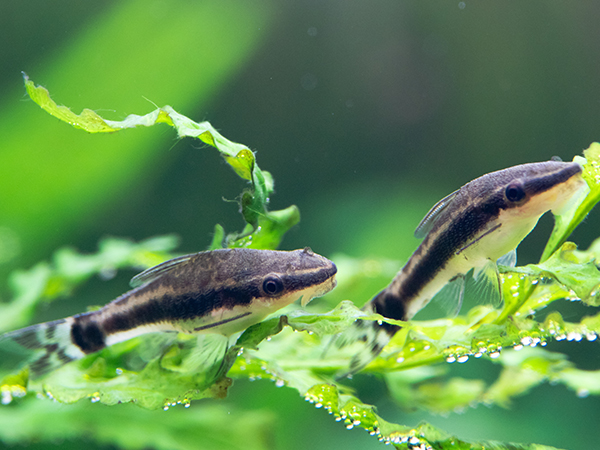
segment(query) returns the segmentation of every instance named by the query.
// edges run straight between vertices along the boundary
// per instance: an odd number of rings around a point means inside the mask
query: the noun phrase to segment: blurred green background
[[[335,0],[276,1],[266,0],[138,0],[93,2],[26,0],[0,3],[0,277],[6,301],[6,274],[50,257],[54,249],[67,245],[92,252],[101,236],[114,235],[137,239],[173,232],[182,237],[181,251],[200,251],[209,244],[215,222],[234,232],[244,226],[233,201],[245,186],[215,152],[191,140],[177,141],[173,130],[164,126],[105,135],[88,135],[50,117],[25,96],[21,71],[49,89],[54,99],[78,112],[86,106],[115,121],[166,104],[196,120],[208,120],[228,138],[254,148],[261,168],[274,174],[276,186],[272,209],[298,204],[302,222],[285,237],[283,249],[307,246],[324,255],[378,256],[404,261],[417,246],[412,230],[435,201],[479,175],[521,163],[546,160],[555,155],[569,160],[600,137],[600,3],[590,0],[546,0],[490,2],[473,1]],[[541,443],[579,450],[600,438],[596,423],[600,413],[600,403],[596,397],[581,398],[561,387],[543,386],[515,402],[511,410],[481,407],[443,418],[398,410],[376,379],[358,376],[355,383],[362,401],[376,403],[383,418],[411,425],[425,419],[461,437]],[[345,448],[377,448],[382,445],[363,431],[349,431],[287,389],[275,389],[271,382],[236,382],[224,404],[230,426],[260,410],[264,428],[260,448]],[[38,317],[42,321],[82,311],[86,304],[102,304],[127,289],[127,273],[108,283],[94,282],[75,300],[55,303]],[[548,349],[567,353],[581,368],[600,369],[598,343],[561,343],[550,344]],[[537,262],[552,224],[548,216],[519,249],[520,263]],[[594,211],[571,238],[584,248],[600,233],[600,212]],[[478,360],[453,369],[458,376],[490,376],[497,371],[493,364]],[[27,443],[32,448],[92,448],[93,438],[78,437],[55,442]],[[187,411],[150,413],[158,415],[187,413],[214,405],[209,401],[196,403]],[[132,431],[143,413],[129,408]],[[198,442],[198,448],[230,448],[226,444]],[[567,304],[567,314],[581,314],[581,308]],[[98,448],[116,448],[108,437]]]

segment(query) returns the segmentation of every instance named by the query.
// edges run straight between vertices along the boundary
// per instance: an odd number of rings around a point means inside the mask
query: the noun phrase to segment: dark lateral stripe
[[[436,276],[456,254],[462,252],[476,236],[484,230],[497,217],[502,209],[522,206],[522,203],[510,204],[505,201],[503,193],[505,186],[501,185],[496,190],[483,198],[475,199],[467,197],[468,202],[457,206],[451,217],[445,223],[441,223],[431,231],[413,255],[405,267],[408,269],[405,274],[396,296],[406,302],[418,295],[422,288]],[[578,164],[569,164],[551,173],[527,179],[525,185],[528,198],[546,191],[567,180],[582,171]],[[416,264],[410,265],[416,259]],[[462,189],[469,187],[470,183]]]
[[[375,312],[385,317],[398,320],[404,320],[405,311],[404,302],[396,295],[384,289],[372,300]],[[385,324],[386,326],[393,327],[393,325]]]
[[[109,334],[130,330],[140,326],[163,322],[186,321],[207,315],[214,310],[222,308],[231,309],[235,306],[249,304],[256,298],[260,297],[261,293],[257,287],[247,285],[243,287],[229,287],[204,293],[194,292],[182,293],[174,296],[166,295],[160,298],[150,299],[143,303],[135,306],[125,312],[114,314],[104,320],[102,325],[105,332]]]
[[[282,276],[286,290],[289,291],[299,291],[320,284],[324,282],[336,274],[337,270],[336,266],[332,264],[332,267],[324,267],[312,272],[309,276],[305,273],[301,273],[297,275],[291,274],[287,274]]]
[[[92,320],[90,314],[81,314],[83,315],[74,316],[74,322],[71,328],[71,337],[73,342],[86,354],[93,353],[100,350],[105,347],[105,334],[94,320]]]
[[[419,258],[418,261],[404,279],[397,296],[405,302],[418,295],[422,288],[436,276],[456,254],[457,250],[464,248],[467,243],[490,224],[493,219],[498,216],[501,208],[505,204],[502,200],[492,197],[487,201],[467,207],[459,213],[458,217],[445,227],[441,227],[438,232],[432,232],[415,252],[412,258]],[[394,318],[403,319],[398,317]]]
[[[253,313],[249,312],[246,312],[237,316],[227,319],[222,320],[218,322],[213,323],[203,326],[195,328],[194,327],[194,331],[201,331],[219,326],[239,319],[243,317],[245,317]]]
[[[573,163],[562,169],[544,176],[533,178],[527,181],[525,186],[528,193],[537,194],[547,191],[559,183],[563,183],[573,176],[581,172],[582,168],[577,164]]]

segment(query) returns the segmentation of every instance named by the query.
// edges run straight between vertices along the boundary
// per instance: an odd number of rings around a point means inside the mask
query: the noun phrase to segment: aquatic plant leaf
[[[55,251],[52,263],[42,262],[28,270],[13,271],[9,279],[9,286],[12,293],[12,301],[8,303],[0,303],[0,333],[28,325],[38,305],[43,302],[70,295],[73,289],[94,275],[100,275],[105,278],[111,278],[119,268],[133,268],[137,270],[155,265],[169,258],[179,240],[174,236],[163,236],[149,239],[136,243],[126,239],[107,238],[100,241],[98,253],[86,255],[67,247]]]
[[[113,346],[54,372],[40,381],[28,383],[29,393],[42,392],[63,403],[72,403],[87,398],[109,405],[130,402],[147,409],[157,409],[208,397],[223,399],[233,378],[270,378],[277,386],[286,385],[295,389],[308,400],[326,409],[349,428],[359,426],[398,448],[413,448],[422,444],[424,448],[533,448],[526,445],[494,443],[470,443],[451,436],[425,423],[413,428],[386,422],[376,414],[372,406],[364,404],[333,377],[349,365],[353,353],[343,352],[328,353],[327,344],[335,334],[343,332],[357,320],[389,322],[402,327],[380,356],[365,368],[365,372],[383,374],[396,400],[435,412],[447,412],[479,403],[507,405],[511,399],[546,381],[560,382],[586,395],[599,393],[597,373],[578,370],[559,355],[534,348],[554,338],[595,339],[600,330],[600,314],[574,323],[565,322],[558,313],[549,314],[544,322],[536,320],[534,313],[560,299],[582,300],[593,306],[599,281],[592,251],[576,253],[573,244],[565,245],[543,264],[520,267],[503,267],[501,276],[504,307],[476,306],[462,316],[434,321],[399,322],[374,314],[367,315],[346,301],[329,312],[291,312],[250,327],[228,350],[221,339],[199,339],[181,336],[146,345],[153,338],[146,336]],[[242,232],[225,237],[222,228],[218,228],[211,246],[274,248],[288,228],[300,219],[296,207],[270,213],[266,207],[273,189],[273,178],[258,167],[255,156],[247,147],[227,140],[206,122],[197,123],[166,106],[144,116],[131,115],[119,122],[106,120],[89,110],[77,115],[53,103],[46,90],[25,79],[29,94],[47,111],[74,126],[92,132],[103,132],[164,123],[174,127],[180,137],[190,136],[216,148],[240,177],[252,183],[252,189],[244,192],[240,199],[241,211],[247,225]],[[504,366],[501,375],[490,386],[483,380],[445,379],[444,362],[464,363],[471,358],[490,358]],[[98,267],[64,251],[56,261],[74,286]],[[47,283],[40,268],[40,285],[53,296],[68,291],[69,284]],[[521,358],[500,358],[501,351],[507,347],[522,348]],[[8,375],[2,383],[3,392],[21,385]],[[591,209],[597,198],[589,197],[581,204]],[[586,177],[595,155],[587,152]],[[579,209],[567,221],[575,224]],[[564,228],[566,215],[557,224]]]
[[[599,306],[598,289],[600,285],[600,271],[595,263],[595,258],[588,253],[584,252],[577,252],[575,244],[567,242],[546,261],[537,265],[529,265],[513,269],[516,272],[539,278],[544,278],[552,277],[561,284],[569,291],[567,297],[575,297],[592,306]]]
[[[573,207],[560,216],[555,216],[555,222],[553,230],[541,257],[540,262],[544,262],[562,245],[577,226],[584,220],[587,215],[600,200],[600,143],[593,142],[588,149],[584,150],[584,158],[576,157],[575,160],[583,164],[583,177],[589,187],[589,191],[582,201],[573,203]]]
[[[443,431],[425,422],[415,427],[409,427],[384,421],[376,412],[372,405],[364,404],[354,396],[341,394],[335,385],[327,384],[320,384],[312,387],[305,395],[305,399],[318,408],[322,408],[335,417],[336,421],[343,422],[347,429],[361,427],[384,443],[393,445],[397,449],[407,449],[421,448],[446,450],[453,449],[485,450],[489,449],[506,450],[550,450],[554,447],[541,446],[534,444],[524,444],[506,443],[485,441],[473,442],[462,440]]]
[[[147,112],[154,108],[144,97],[161,103],[164,99],[184,112],[209,103],[235,78],[261,47],[276,16],[272,0],[220,2],[184,2],[169,0],[150,3],[145,0],[124,0],[87,10],[85,22],[63,34],[54,36],[54,43],[46,42],[39,30],[58,25],[51,14],[38,16],[44,22],[23,37],[22,42],[37,42],[46,49],[35,64],[23,58],[19,70],[25,70],[35,80],[43,80],[57,101],[69,107],[78,115],[85,106],[104,118],[122,119],[129,112]],[[3,279],[23,261],[34,261],[66,242],[85,223],[90,224],[114,211],[115,204],[121,204],[136,191],[136,186],[147,185],[170,165],[183,146],[172,149],[174,136],[164,128],[99,136],[77,131],[70,126],[60,125],[31,101],[20,101],[25,89],[16,82],[19,74],[12,68],[0,104],[2,147],[0,154],[0,190],[11,194],[5,195],[0,206],[0,275]],[[33,15],[42,13],[36,9],[30,11]],[[157,121],[169,117],[159,114]]]
[[[24,401],[16,407],[0,407],[0,440],[8,446],[17,445],[23,446],[30,442],[51,444],[54,448],[57,442],[79,439],[82,447],[93,441],[102,445],[125,449],[153,448],[159,450],[187,450],[198,447],[198,443],[202,442],[202,448],[210,450],[261,450],[268,448],[273,439],[273,432],[276,416],[264,410],[241,410],[230,405],[204,404],[200,407],[173,407],[164,412],[147,411],[130,404],[123,404],[116,408],[110,408],[97,403],[81,402],[65,406],[54,401]],[[132,432],[132,418],[136,418],[135,432]],[[235,427],[230,425],[235,420]]]
[[[110,405],[128,401],[149,409],[163,408],[197,399],[225,396],[232,378],[265,378],[297,390],[301,396],[327,407],[350,427],[362,427],[399,448],[405,448],[417,442],[442,448],[536,448],[498,443],[471,443],[449,435],[426,424],[410,427],[386,422],[335,379],[334,375],[349,364],[352,355],[341,352],[323,356],[331,337],[349,327],[356,319],[389,321],[378,315],[368,315],[349,302],[344,302],[328,312],[290,311],[249,328],[227,352],[226,357],[219,361],[215,344],[201,345],[187,335],[160,341],[149,341],[150,335],[115,345],[85,359],[68,365],[38,382],[29,384],[26,399],[36,393],[44,393],[61,402],[76,402],[86,398]],[[523,395],[536,385],[550,381],[562,383],[580,395],[597,395],[598,372],[578,370],[561,355],[544,351],[538,348],[551,339],[594,340],[600,332],[600,314],[582,318],[580,322],[565,322],[558,312],[551,313],[542,321],[536,320],[534,311],[548,306],[570,292],[577,298],[571,287],[592,274],[586,269],[577,276],[582,264],[586,267],[598,245],[594,242],[589,251],[575,251],[568,243],[544,265],[505,269],[501,275],[504,294],[516,302],[505,301],[505,308],[512,308],[507,321],[505,311],[481,305],[475,307],[462,316],[431,321],[392,322],[404,326],[379,357],[365,368],[365,372],[382,374],[390,388],[390,393],[399,403],[438,413],[450,412],[479,403],[507,406],[515,396]],[[461,363],[480,358],[490,359],[504,366],[498,379],[490,384],[483,380],[446,379],[447,362]],[[84,278],[68,262],[61,265],[79,284]],[[5,391],[26,382],[15,383],[6,378],[0,389]],[[532,308],[533,314],[517,314],[524,308]],[[539,294],[544,302],[527,303]],[[207,368],[200,363],[208,359],[214,361]],[[519,352],[505,350],[512,347],[525,348]],[[23,392],[21,387],[13,390],[18,395]],[[553,282],[539,282],[543,276]],[[82,262],[81,267],[97,267]]]
[[[65,106],[59,106],[52,99],[47,89],[34,83],[27,75],[23,73],[26,90],[31,99],[47,112],[57,118],[70,124],[74,127],[92,133],[114,132],[137,127],[149,127],[163,123],[175,128],[179,138],[188,137],[196,138],[208,145],[217,149],[239,177],[252,183],[252,190],[245,191],[240,197],[240,212],[249,226],[240,233],[232,233],[223,240],[222,246],[267,249],[276,249],[284,234],[293,226],[298,223],[300,218],[298,209],[294,205],[279,211],[269,211],[267,205],[274,188],[273,178],[268,172],[260,170],[254,154],[247,146],[229,140],[223,136],[208,122],[196,122],[177,112],[170,106],[164,106],[144,115],[131,114],[121,121],[107,120],[88,108],[78,115]]]

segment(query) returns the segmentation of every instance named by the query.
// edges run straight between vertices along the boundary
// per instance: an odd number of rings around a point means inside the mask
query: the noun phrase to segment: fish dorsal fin
[[[183,264],[191,260],[197,254],[190,254],[188,255],[180,256],[164,262],[160,264],[147,269],[132,278],[129,285],[133,287],[138,287],[153,281]]]
[[[436,203],[429,211],[422,220],[417,227],[414,233],[416,238],[421,239],[425,237],[433,227],[439,218],[441,213],[447,208],[453,199],[460,190],[456,190]]]

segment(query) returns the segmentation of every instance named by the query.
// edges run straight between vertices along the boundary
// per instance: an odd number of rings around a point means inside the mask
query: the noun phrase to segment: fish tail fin
[[[37,378],[72,361],[84,357],[85,353],[72,342],[71,335],[71,330],[74,319],[71,317],[68,318],[34,325],[7,333],[0,337],[0,340],[12,340],[22,347],[35,352],[35,356],[29,364],[30,372],[32,378]]]
[[[340,349],[348,346],[352,346],[354,351],[348,369],[337,374],[340,377],[350,375],[361,370],[377,357],[400,328],[399,326],[377,321],[373,321],[358,319],[349,329],[339,335],[335,338],[334,345]],[[363,310],[369,313],[381,313],[381,309],[378,305],[384,301],[389,301],[389,299],[383,300],[389,294],[384,290],[364,306]],[[389,315],[383,314],[386,318]]]

